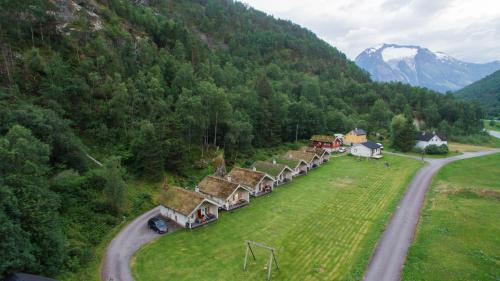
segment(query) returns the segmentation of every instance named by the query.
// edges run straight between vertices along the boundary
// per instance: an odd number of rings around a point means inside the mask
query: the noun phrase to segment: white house
[[[382,158],[381,151],[381,146],[378,144],[374,142],[370,141],[366,141],[358,144],[355,144],[351,149],[351,154],[355,156],[374,158]]]
[[[319,166],[322,164],[320,157],[314,152],[310,152],[295,150],[290,150],[283,156],[285,157],[298,160],[304,160],[308,165],[308,169],[310,170]]]
[[[280,156],[273,159],[277,162],[277,163],[285,165],[291,168],[292,170],[292,177],[298,176],[301,175],[307,175],[309,165],[308,164],[305,160],[299,159],[290,158],[285,156]]]
[[[446,136],[440,134],[436,134],[435,132],[430,133],[426,132],[422,132],[417,135],[416,140],[416,144],[415,146],[424,150],[427,146],[432,145],[440,146],[444,144],[447,145],[447,140]]]
[[[258,171],[263,172],[273,177],[275,181],[274,185],[277,186],[283,184],[292,180],[294,171],[289,167],[287,165],[278,163],[275,158],[271,161],[257,161],[251,166]]]
[[[187,228],[194,228],[208,223],[218,219],[218,214],[219,204],[207,198],[196,192],[177,187],[169,187],[163,191],[159,198],[160,210],[161,215],[170,219],[180,225]]]
[[[225,179],[219,177],[211,176],[207,176],[196,186],[196,191],[199,192],[206,197],[214,201],[220,205],[222,209],[229,210],[235,209],[243,206],[249,203],[250,199],[250,194],[251,190],[249,188],[234,182],[231,182]]]

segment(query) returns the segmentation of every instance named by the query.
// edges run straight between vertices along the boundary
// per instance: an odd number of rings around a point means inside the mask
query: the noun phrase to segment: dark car
[[[148,224],[149,228],[160,234],[162,234],[168,232],[168,226],[166,222],[162,219],[157,217],[152,217],[148,222]]]
[[[30,274],[22,273],[15,273],[8,275],[5,280],[6,281],[58,281],[55,279],[44,277]]]

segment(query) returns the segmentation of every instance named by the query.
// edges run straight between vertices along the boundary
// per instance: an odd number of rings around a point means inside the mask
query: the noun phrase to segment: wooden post
[[[272,260],[273,258],[272,251],[270,254],[268,266],[268,273],[267,280],[269,281],[271,277]]]
[[[249,250],[248,245],[247,243],[247,245],[245,255],[244,263],[243,268],[244,271],[246,271],[246,267],[248,255]]]

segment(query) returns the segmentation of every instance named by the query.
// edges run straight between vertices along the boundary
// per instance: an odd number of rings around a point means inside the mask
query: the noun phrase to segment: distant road
[[[407,190],[404,196],[400,202],[387,227],[382,235],[372,256],[363,279],[365,281],[399,281],[401,277],[401,272],[404,265],[409,247],[411,246],[425,196],[433,176],[440,168],[449,163],[457,160],[481,156],[498,152],[500,150],[489,150],[491,151],[467,152],[462,155],[447,158],[437,159],[425,159],[428,164],[419,170],[409,185]]]
[[[488,130],[489,134],[497,138],[500,138],[500,132],[498,131],[489,130],[489,132]]]

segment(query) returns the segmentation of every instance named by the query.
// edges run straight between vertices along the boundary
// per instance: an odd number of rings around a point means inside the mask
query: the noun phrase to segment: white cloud
[[[460,59],[472,62],[485,62],[495,60],[500,60],[500,0],[343,0],[242,0],[252,6],[280,18],[291,20],[313,31],[320,37],[345,53],[349,58],[353,59],[363,50],[381,43],[392,43],[416,45],[426,47],[434,51],[441,51]]]

